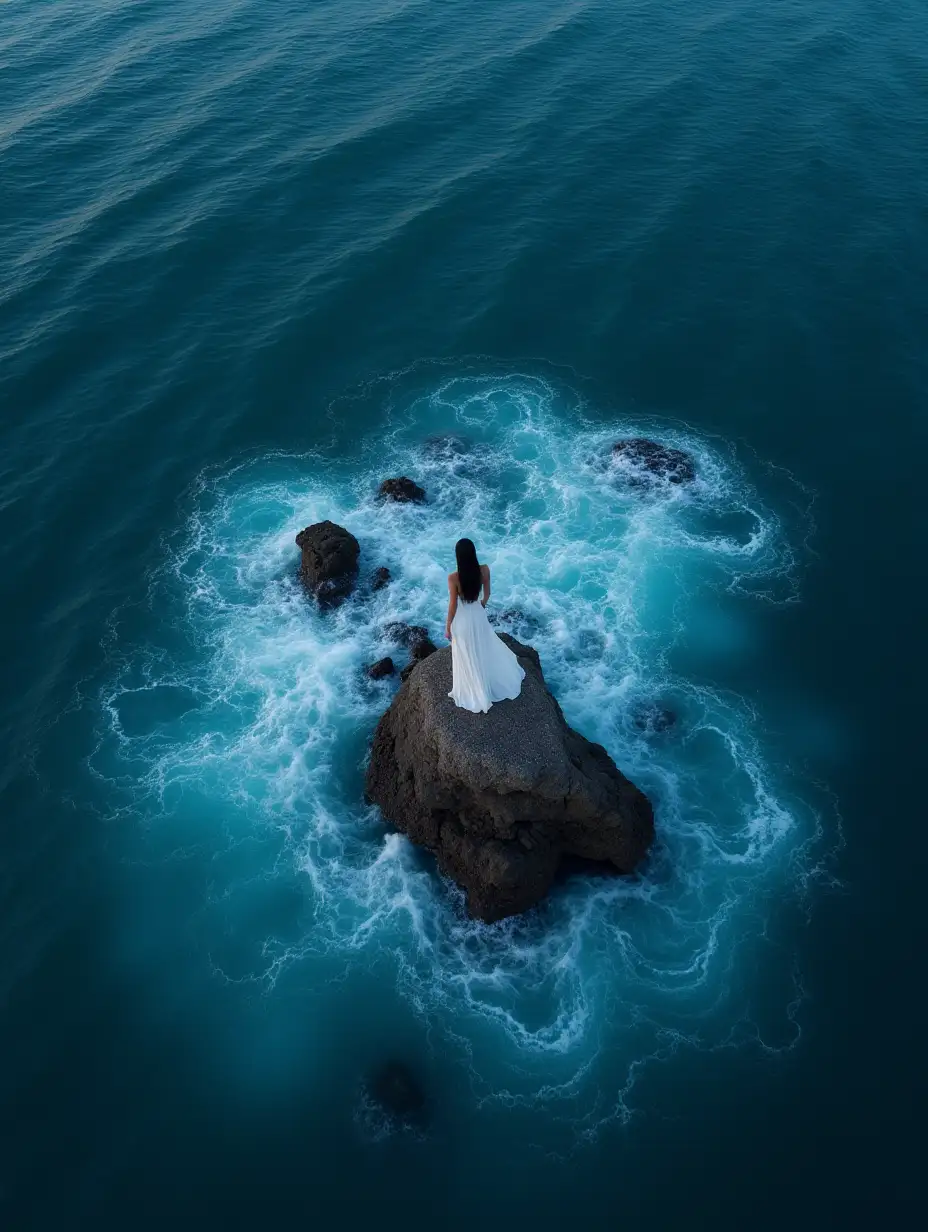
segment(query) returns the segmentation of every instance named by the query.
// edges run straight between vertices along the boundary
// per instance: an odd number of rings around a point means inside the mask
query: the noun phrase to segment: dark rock
[[[563,883],[576,876],[593,877],[616,877],[620,875],[618,870],[612,865],[571,854],[562,855],[555,880],[559,883]]]
[[[364,1083],[364,1092],[369,1102],[377,1107],[383,1115],[400,1126],[415,1129],[422,1129],[428,1120],[428,1107],[424,1090],[410,1067],[400,1061],[394,1060],[386,1063],[373,1072]]]
[[[400,622],[393,622],[385,627],[384,632],[385,638],[409,650],[412,661],[400,672],[401,679],[405,682],[419,663],[438,649],[429,637],[427,628],[420,626],[413,626]]]
[[[391,580],[392,575],[389,569],[385,567],[379,567],[373,574],[371,578],[371,590],[376,592],[385,587]]]
[[[400,675],[403,682],[407,680],[417,666],[425,659],[436,652],[438,648],[429,639],[414,643],[411,649],[411,660],[409,664],[401,670]]]
[[[428,630],[421,626],[413,626],[400,622],[392,622],[383,629],[385,639],[411,650],[419,643],[429,642]]]
[[[392,675],[395,673],[395,665],[392,658],[386,657],[369,666],[365,670],[368,677],[373,680],[379,680]]]
[[[662,733],[674,726],[677,720],[677,716],[673,711],[653,702],[639,702],[633,706],[630,713],[633,725],[639,730],[651,734]]]
[[[403,682],[408,680],[413,671],[423,660],[436,652],[438,648],[430,641],[416,643],[412,649],[410,663],[401,670],[400,677]]]
[[[360,550],[358,542],[350,532],[329,520],[307,527],[296,536],[296,542],[302,552],[301,575],[305,585],[322,605],[333,605],[342,601],[353,589],[357,575]]]
[[[646,797],[619,772],[606,751],[570,728],[545,684],[537,652],[503,635],[527,672],[519,699],[495,704],[487,715],[476,715],[456,707],[448,696],[452,681],[450,648],[434,652],[416,666],[376,729],[366,784],[367,797],[379,806],[386,819],[412,839],[435,853],[440,870],[465,889],[469,914],[490,922],[529,909],[548,893],[564,856],[578,856],[629,873],[642,860],[654,836],[652,807]]]
[[[628,438],[613,444],[612,457],[629,469],[631,483],[647,482],[653,479],[660,479],[677,484],[694,481],[696,475],[695,466],[691,457],[685,452],[645,438]]]
[[[423,503],[426,499],[426,493],[424,489],[412,480],[406,477],[386,479],[380,486],[378,493],[379,497],[401,503]]]

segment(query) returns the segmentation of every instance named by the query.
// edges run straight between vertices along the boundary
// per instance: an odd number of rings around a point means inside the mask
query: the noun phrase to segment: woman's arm
[[[491,590],[490,571],[489,566],[483,565],[481,569],[483,580],[483,596],[481,601],[483,606],[486,607],[490,597]]]
[[[445,637],[450,641],[452,636],[451,631],[451,625],[457,610],[458,598],[458,591],[456,574],[451,574],[448,578],[449,600],[446,622]]]

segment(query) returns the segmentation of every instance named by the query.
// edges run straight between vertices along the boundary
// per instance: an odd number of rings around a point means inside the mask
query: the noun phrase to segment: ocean
[[[8,0],[0,5],[0,557],[3,583],[0,791],[0,1223],[9,1230],[282,1227],[822,1229],[917,1220],[926,1068],[920,1024],[926,807],[920,752],[924,686],[926,393],[928,389],[928,13],[922,3],[866,0],[455,0]],[[455,539],[466,533],[493,568],[493,605],[534,646],[568,721],[608,752],[654,802],[657,843],[633,878],[570,877],[534,912],[490,926],[467,919],[460,894],[363,799],[367,745],[397,685],[364,678],[398,620],[441,633]],[[386,565],[391,585],[319,612],[299,587],[297,531],[330,517],[359,538],[362,577]],[[639,435],[688,453],[695,482],[629,484],[611,445]],[[371,1077],[387,1064],[411,1074],[425,1110],[408,1124],[371,1100]],[[427,489],[424,506],[380,504],[378,483],[403,474]]]

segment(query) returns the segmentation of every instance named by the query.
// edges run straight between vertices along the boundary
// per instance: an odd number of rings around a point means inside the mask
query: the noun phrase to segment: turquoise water
[[[1,867],[3,1151],[0,1208],[11,1228],[342,1224],[591,1226],[842,1227],[860,1216],[911,1217],[917,1095],[924,1075],[911,990],[923,922],[914,893],[925,849],[918,767],[928,251],[924,232],[928,19],[917,5],[815,4],[429,3],[12,3],[0,5],[0,405],[0,549],[5,583]],[[366,743],[395,686],[366,681],[360,668],[391,649],[384,626],[399,619],[440,631],[454,540],[468,532],[494,567],[494,607],[535,647],[570,723],[601,744],[655,802],[658,839],[648,865],[628,880],[568,879],[537,912],[491,927],[467,920],[458,893],[363,801]],[[328,516],[356,533],[365,573],[387,564],[394,582],[323,616],[297,585],[297,530]],[[421,1133],[383,1121],[363,1095],[366,1076],[396,1058],[416,1072],[430,1109]],[[695,458],[695,484],[638,486],[610,456],[615,439],[646,434]],[[380,479],[411,474],[430,495],[423,508],[377,504]],[[642,729],[635,716],[655,704],[677,715],[668,731]]]

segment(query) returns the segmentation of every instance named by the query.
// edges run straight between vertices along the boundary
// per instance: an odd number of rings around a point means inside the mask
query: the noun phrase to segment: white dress
[[[457,706],[476,713],[488,711],[494,702],[518,698],[525,672],[515,655],[492,630],[485,609],[479,600],[469,602],[459,598],[456,612],[451,626],[453,686],[449,695]]]

